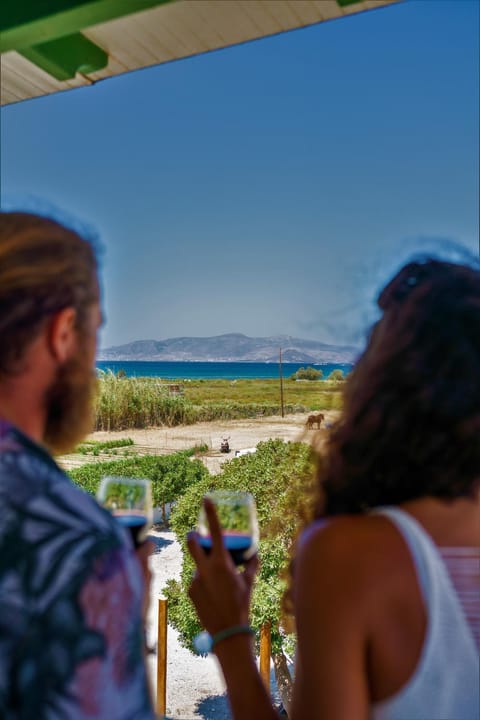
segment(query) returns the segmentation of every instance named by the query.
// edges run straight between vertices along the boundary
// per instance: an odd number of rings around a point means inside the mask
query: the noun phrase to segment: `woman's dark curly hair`
[[[342,417],[332,430],[326,454],[319,464],[320,497],[315,516],[331,516],[343,513],[361,513],[380,505],[397,504],[424,496],[432,496],[446,500],[471,496],[480,482],[480,266],[461,265],[429,258],[408,263],[384,288],[377,301],[383,315],[373,328],[365,351],[358,361],[346,384]]]

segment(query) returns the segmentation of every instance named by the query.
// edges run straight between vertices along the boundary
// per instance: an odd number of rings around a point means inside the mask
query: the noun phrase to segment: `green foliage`
[[[90,450],[96,447],[100,450],[110,450],[110,448],[127,447],[135,444],[132,438],[117,438],[117,440],[86,440],[78,446],[77,451],[81,453],[82,449]]]
[[[336,382],[345,380],[344,375],[344,374],[342,370],[338,368],[335,368],[330,374],[328,380]]]
[[[312,404],[312,410],[342,410],[342,396],[341,392],[337,392],[333,392],[325,393],[322,392],[318,393],[317,398],[318,398],[317,402]]]
[[[90,454],[99,455],[100,452],[104,451],[108,451],[119,448],[133,446],[135,442],[130,437],[121,439],[106,441],[97,441],[93,440],[89,441],[85,441],[76,448],[75,452],[83,454]]]
[[[292,374],[291,379],[294,380],[308,380],[313,381],[322,379],[323,375],[323,370],[318,370],[310,366],[306,368],[300,367],[296,372]]]
[[[281,630],[281,602],[286,586],[285,575],[294,541],[301,521],[309,516],[313,475],[313,459],[310,447],[302,443],[285,443],[279,439],[258,444],[256,453],[237,458],[225,463],[221,474],[203,479],[188,489],[172,511],[171,524],[184,550],[184,559],[180,581],[169,582],[165,591],[169,602],[169,616],[172,623],[180,633],[180,638],[184,645],[191,649],[193,637],[201,629],[187,593],[194,569],[185,545],[186,533],[195,527],[203,496],[207,492],[214,489],[240,490],[252,493],[256,500],[261,536],[259,552],[261,565],[253,596],[251,621],[258,638],[261,625],[268,620],[272,623],[272,649],[274,653],[281,651],[288,639],[285,631]]]
[[[175,501],[184,493],[187,488],[209,476],[208,472],[203,464],[198,460],[192,458],[195,450],[186,450],[169,455],[155,456],[133,456],[128,459],[116,460],[88,464],[70,471],[69,474],[73,481],[83,489],[91,494],[95,494],[102,476],[134,477],[150,479],[152,484],[153,505],[160,508],[164,503],[170,503]]]

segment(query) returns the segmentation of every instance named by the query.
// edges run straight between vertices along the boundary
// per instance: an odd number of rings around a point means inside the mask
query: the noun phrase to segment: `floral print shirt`
[[[5,720],[153,720],[144,656],[141,610],[144,584],[131,542],[125,532],[95,500],[74,485],[44,449],[34,443],[12,426],[0,420],[0,719]]]

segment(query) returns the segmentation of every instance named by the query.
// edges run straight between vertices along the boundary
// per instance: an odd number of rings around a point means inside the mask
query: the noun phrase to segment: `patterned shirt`
[[[154,720],[144,660],[141,608],[145,583],[131,543],[124,531],[94,499],[74,486],[44,449],[34,443],[12,426],[0,420],[0,717],[5,720]]]

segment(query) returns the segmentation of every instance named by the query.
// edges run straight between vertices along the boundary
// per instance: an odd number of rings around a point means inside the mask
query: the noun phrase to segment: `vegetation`
[[[321,380],[323,376],[323,370],[318,370],[310,366],[306,368],[300,367],[296,372],[292,374],[291,379],[294,380],[305,380],[314,381]]]
[[[256,454],[243,456],[225,463],[221,474],[203,479],[190,487],[176,505],[171,517],[171,524],[185,551],[180,581],[169,581],[165,590],[169,603],[169,618],[180,634],[181,642],[191,650],[193,637],[201,630],[195,611],[188,597],[187,591],[194,570],[192,561],[185,546],[186,533],[195,526],[203,495],[213,489],[227,489],[247,491],[254,495],[257,505],[261,537],[259,552],[261,563],[260,573],[254,588],[251,623],[256,632],[258,643],[261,625],[271,622],[272,634],[272,654],[279,687],[287,688],[292,685],[288,673],[286,656],[293,652],[294,637],[291,631],[282,620],[281,604],[286,585],[285,576],[300,521],[309,518],[313,472],[311,448],[303,443],[285,443],[279,439],[258,444]]]
[[[206,448],[202,446],[164,456],[133,456],[126,459],[104,462],[90,463],[69,472],[73,481],[89,493],[95,494],[102,476],[141,477],[152,480],[153,499],[155,507],[162,507],[167,503],[174,503],[170,523],[183,549],[183,563],[180,581],[169,580],[165,591],[169,604],[169,620],[179,632],[182,644],[191,649],[193,638],[201,628],[187,592],[194,569],[185,544],[187,532],[195,527],[202,499],[205,493],[213,489],[231,489],[251,492],[256,500],[260,530],[260,544],[259,551],[261,566],[253,594],[251,623],[255,630],[258,644],[261,625],[270,622],[272,630],[272,656],[279,688],[286,703],[292,685],[286,660],[294,653],[294,638],[293,629],[282,615],[282,600],[286,587],[286,573],[300,522],[309,520],[313,478],[313,460],[311,448],[304,443],[286,443],[280,440],[270,440],[258,444],[256,453],[226,461],[219,475],[211,476],[201,462],[193,457]]]
[[[338,368],[335,368],[330,374],[328,379],[331,381],[335,382],[342,381],[345,379],[344,374],[342,370]]]
[[[75,452],[86,455],[89,454],[97,455],[102,452],[115,450],[119,448],[129,447],[134,445],[133,439],[129,438],[106,441],[97,441],[93,440],[85,441],[76,448]]]
[[[239,419],[280,414],[279,380],[194,380],[184,382],[184,396],[173,396],[169,394],[168,385],[157,378],[119,378],[111,372],[100,373],[99,392],[96,405],[96,430],[122,430],[164,425],[169,427],[184,424],[221,419]],[[341,394],[336,382],[322,381],[318,383],[286,383],[284,387],[285,410],[286,414],[328,409],[341,409]]]
[[[125,459],[85,464],[81,467],[69,471],[69,475],[76,484],[91,494],[96,494],[101,477],[108,476],[147,478],[152,481],[152,491],[154,507],[162,507],[167,503],[173,502],[183,495],[187,488],[209,477],[208,471],[200,460],[192,457],[199,452],[197,447],[190,450],[181,451],[170,455],[156,456],[135,456]]]

